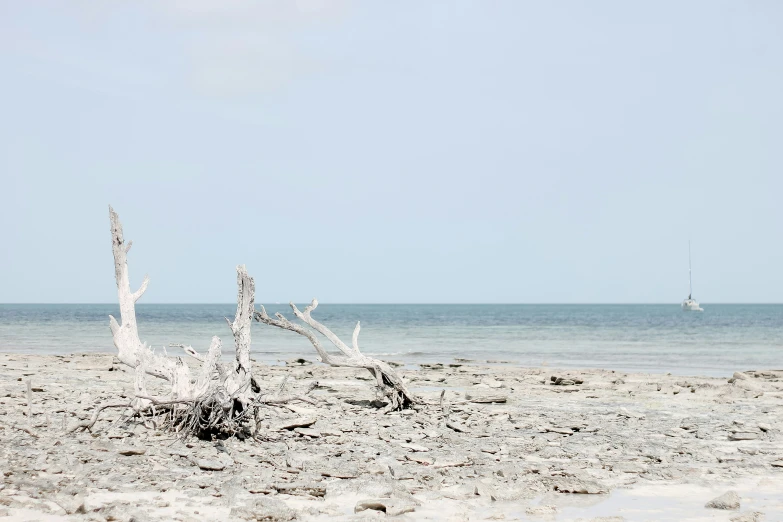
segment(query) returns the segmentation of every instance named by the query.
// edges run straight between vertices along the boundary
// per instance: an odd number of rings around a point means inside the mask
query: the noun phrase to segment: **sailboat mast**
[[[691,258],[691,243],[689,239],[689,299],[693,298],[692,297],[692,289]]]

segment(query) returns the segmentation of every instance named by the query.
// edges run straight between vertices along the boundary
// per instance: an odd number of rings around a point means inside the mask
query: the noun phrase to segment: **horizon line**
[[[325,302],[319,301],[319,305],[348,305],[381,306],[393,305],[398,306],[420,306],[424,305],[433,306],[463,306],[482,305],[515,306],[572,306],[595,305],[620,306],[641,306],[680,305],[680,302],[450,302]],[[0,306],[9,305],[120,305],[116,302],[0,302]],[[149,302],[145,303],[135,303],[139,305],[228,305],[235,306],[237,302]],[[700,302],[700,304],[715,305],[783,305],[783,302],[717,301],[713,302]],[[257,302],[263,305],[288,305],[288,302]],[[292,301],[296,304],[306,304],[308,301]]]

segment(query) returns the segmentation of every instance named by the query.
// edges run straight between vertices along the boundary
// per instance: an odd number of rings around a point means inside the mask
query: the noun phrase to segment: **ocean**
[[[687,375],[726,376],[743,369],[783,369],[783,305],[757,305],[703,304],[705,312],[683,312],[677,303],[666,305],[367,305],[321,304],[312,315],[349,343],[355,322],[361,319],[360,347],[365,354],[412,365],[424,362],[454,362],[455,357],[484,363],[500,361],[531,367],[570,368],[596,368]],[[120,319],[117,304],[0,304],[0,351],[33,354],[57,354],[114,351],[108,320],[109,313]],[[223,317],[235,315],[235,304],[137,304],[137,314],[141,338],[160,352],[171,343],[189,344],[199,351],[205,351],[213,335],[221,337],[227,357],[233,353],[233,339]],[[270,364],[297,357],[316,359],[315,351],[304,337],[254,322],[252,334],[252,358]],[[292,318],[288,305],[265,305],[270,315],[278,310]],[[166,348],[169,354],[182,354],[179,348]]]

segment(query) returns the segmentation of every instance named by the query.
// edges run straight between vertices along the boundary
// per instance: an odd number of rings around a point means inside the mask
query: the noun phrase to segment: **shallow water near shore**
[[[577,367],[678,374],[724,376],[738,370],[783,367],[783,305],[704,305],[704,313],[685,313],[677,303],[665,305],[320,305],[314,315],[344,338],[349,338],[356,321],[362,321],[361,345],[365,353],[410,364],[425,362],[449,362],[458,357],[481,361],[502,361],[530,367]],[[76,352],[109,352],[113,350],[107,315],[120,313],[114,304],[49,305],[45,304],[0,304],[0,351],[36,354],[60,354]],[[138,304],[137,309],[141,337],[158,350],[171,343],[187,344],[204,351],[213,335],[221,336],[225,345],[232,341],[223,317],[234,315],[235,304]],[[269,363],[296,357],[315,358],[310,345],[304,338],[256,324],[253,331],[253,358]],[[287,304],[265,305],[269,312],[291,313]]]

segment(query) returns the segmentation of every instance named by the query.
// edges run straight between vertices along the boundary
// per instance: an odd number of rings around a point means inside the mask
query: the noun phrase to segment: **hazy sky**
[[[148,272],[152,280],[144,302],[232,302],[235,298],[235,264],[244,263],[255,277],[259,301],[388,302],[680,302],[687,294],[687,240],[693,239],[695,297],[703,302],[782,302],[783,294],[783,3],[776,1],[537,2],[529,1],[342,1],[164,0],[125,2],[0,0],[0,302],[112,302],[115,298],[107,206],[116,208],[134,245],[129,257],[134,285]]]

